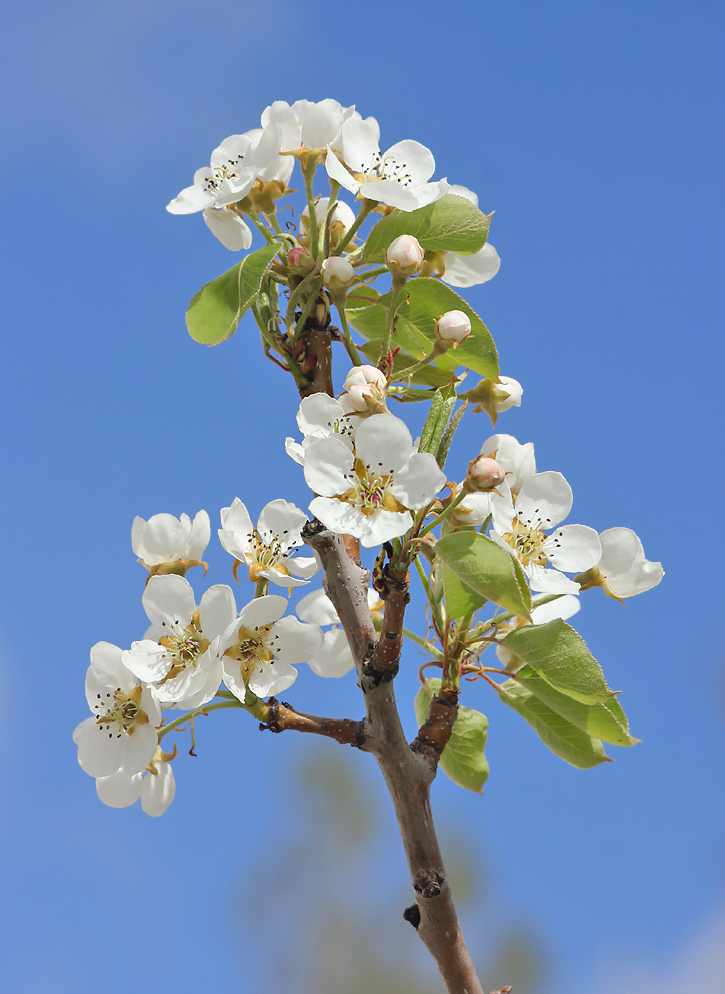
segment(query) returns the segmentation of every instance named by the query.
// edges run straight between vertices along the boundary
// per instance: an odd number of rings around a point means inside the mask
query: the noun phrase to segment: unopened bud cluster
[[[378,414],[387,412],[386,401],[388,384],[385,375],[378,369],[370,365],[364,365],[352,368],[344,382],[344,392],[339,401],[349,410],[358,414]]]

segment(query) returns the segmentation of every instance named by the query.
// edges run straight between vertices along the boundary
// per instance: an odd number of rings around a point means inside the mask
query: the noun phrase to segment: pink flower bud
[[[287,260],[289,269],[295,273],[306,274],[312,271],[315,264],[313,259],[307,249],[299,246],[295,246],[289,251]]]
[[[437,326],[437,333],[440,339],[447,342],[452,342],[454,348],[466,339],[471,334],[471,322],[468,316],[463,312],[459,310],[452,310],[444,314],[438,319]]]
[[[353,386],[362,385],[369,383],[375,383],[384,391],[387,387],[387,381],[385,375],[377,368],[370,365],[364,364],[360,366],[353,367],[347,375],[343,385],[344,391],[349,391]]]
[[[408,235],[401,235],[392,242],[387,251],[386,258],[387,264],[393,275],[412,276],[418,271],[424,259],[424,251],[415,237]]]
[[[322,276],[323,282],[328,289],[341,289],[349,286],[352,282],[355,275],[354,270],[349,261],[340,257],[331,257],[323,261],[322,266]]]
[[[469,464],[464,488],[469,491],[490,491],[503,483],[505,479],[505,470],[497,461],[489,457],[479,456]]]

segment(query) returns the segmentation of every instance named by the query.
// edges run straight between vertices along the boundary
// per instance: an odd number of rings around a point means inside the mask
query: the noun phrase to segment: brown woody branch
[[[358,748],[364,748],[365,736],[363,722],[350,719],[327,718],[311,715],[296,711],[290,704],[278,701],[272,696],[267,702],[268,714],[266,720],[260,724],[260,729],[267,729],[276,733],[288,730],[316,734],[332,738],[342,744],[346,744]]]
[[[369,573],[349,556],[342,537],[329,531],[317,520],[303,528],[303,539],[320,557],[324,570],[323,586],[340,618],[352,651],[366,710],[363,750],[373,753],[382,771],[393,802],[406,854],[416,903],[405,911],[406,920],[411,922],[437,963],[449,994],[483,994],[459,925],[435,832],[430,804],[430,786],[435,776],[439,753],[435,742],[428,748],[412,748],[406,740],[395,701],[393,680],[400,658],[400,639],[407,592],[407,579],[397,578],[388,591],[382,635],[378,641],[367,603]],[[442,752],[445,729],[451,731],[453,710],[449,707],[439,733],[435,732]],[[430,729],[437,728],[438,712],[426,736],[431,737]],[[391,632],[395,637],[388,639],[385,632]],[[441,700],[437,706],[446,707]]]
[[[454,688],[443,688],[438,695],[433,698],[429,707],[425,723],[421,727],[415,740],[411,745],[412,750],[428,757],[433,761],[437,763],[445,747],[450,739],[452,729],[458,713],[458,691]]]

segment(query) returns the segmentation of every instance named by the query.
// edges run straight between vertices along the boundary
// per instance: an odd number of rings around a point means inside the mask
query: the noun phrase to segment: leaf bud
[[[485,456],[479,456],[469,463],[466,479],[462,488],[469,493],[490,491],[503,484],[505,477],[505,470],[496,460]]]
[[[333,290],[342,289],[350,286],[356,276],[353,268],[349,261],[340,257],[332,257],[322,261],[322,277],[324,285],[329,289]]]
[[[410,235],[401,235],[392,242],[387,250],[386,259],[387,265],[394,277],[401,276],[406,278],[414,275],[419,269],[424,259],[424,251],[416,238]]]
[[[445,313],[438,319],[436,326],[436,332],[439,338],[445,342],[451,343],[453,348],[465,340],[471,334],[471,322],[469,318],[463,311],[457,310],[453,310]]]

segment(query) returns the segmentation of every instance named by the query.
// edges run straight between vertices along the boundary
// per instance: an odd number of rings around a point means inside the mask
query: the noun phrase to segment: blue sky
[[[491,775],[483,800],[437,781],[433,799],[444,820],[463,829],[452,845],[463,857],[474,838],[487,852],[486,899],[510,919],[525,921],[548,949],[549,981],[536,994],[591,991],[623,963],[656,963],[712,932],[725,904],[725,839],[721,782],[725,683],[719,626],[721,557],[722,197],[714,176],[721,171],[722,7],[712,2],[508,3],[334,5],[160,0],[69,3],[32,2],[5,11],[0,66],[5,118],[0,154],[8,199],[2,246],[5,584],[0,661],[0,762],[4,801],[4,973],[10,994],[84,992],[126,990],[127,972],[104,967],[128,958],[152,988],[253,992],[261,977],[252,949],[243,955],[230,901],[255,902],[244,889],[249,870],[275,861],[280,811],[296,756],[309,745],[291,736],[262,736],[237,712],[211,716],[199,731],[199,757],[176,763],[178,797],[164,819],[103,808],[77,763],[69,734],[85,713],[83,682],[89,646],[101,638],[125,646],[142,632],[141,573],[128,542],[133,515],[218,509],[239,494],[254,512],[279,495],[306,507],[309,492],[281,448],[294,426],[295,395],[282,373],[264,361],[249,321],[224,347],[205,350],[188,339],[182,315],[194,291],[234,262],[197,218],[174,218],[163,209],[223,137],[254,127],[264,106],[275,99],[334,97],[380,120],[383,145],[411,136],[433,149],[439,175],[477,190],[484,211],[496,210],[490,238],[503,259],[498,277],[466,295],[498,341],[502,370],[524,384],[524,405],[499,421],[500,429],[535,442],[539,468],[563,471],[576,494],[572,519],[599,528],[630,525],[668,574],[660,587],[623,608],[592,592],[577,623],[623,701],[641,745],[587,774],[567,767],[477,684],[466,702],[489,713]],[[294,704],[324,713],[360,713],[354,681],[316,682],[307,674],[294,687]],[[461,469],[490,432],[482,415],[469,418],[456,439],[449,466]],[[394,904],[383,908],[403,955],[427,969]],[[418,656],[410,652],[398,695],[410,726]],[[380,876],[406,881],[398,843],[391,833]],[[227,555],[211,546],[211,582],[229,580]],[[475,913],[464,922],[473,945],[484,942]],[[405,411],[415,429],[421,412]]]

